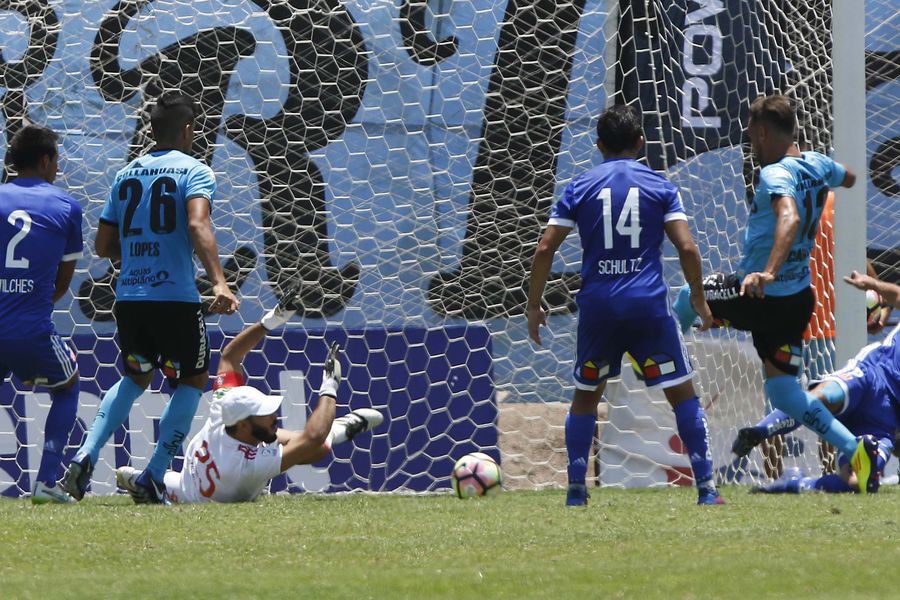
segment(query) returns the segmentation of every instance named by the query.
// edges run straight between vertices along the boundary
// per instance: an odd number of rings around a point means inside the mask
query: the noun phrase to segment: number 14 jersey
[[[644,318],[669,315],[666,287],[662,271],[661,248],[665,234],[665,222],[686,219],[678,188],[661,175],[633,159],[622,158],[609,160],[577,177],[566,187],[562,197],[552,210],[548,224],[569,227],[577,227],[583,251],[582,262],[582,287],[578,297],[579,306],[602,312],[612,319]]]
[[[116,289],[117,300],[200,302],[199,294],[196,288],[192,244],[188,233],[187,200],[198,196],[212,201],[216,186],[212,170],[201,162],[177,150],[162,150],[151,152],[134,160],[117,174],[99,221],[118,227],[122,260],[121,269]]]

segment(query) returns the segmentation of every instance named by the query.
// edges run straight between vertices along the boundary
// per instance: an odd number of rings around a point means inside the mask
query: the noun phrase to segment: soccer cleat
[[[717,489],[703,487],[698,490],[698,505],[724,505],[725,501],[720,495]]]
[[[66,504],[74,503],[77,501],[71,496],[58,484],[54,484],[53,486],[49,486],[43,482],[37,482],[32,494],[31,499],[33,504],[45,504],[49,503]]]
[[[333,423],[331,431],[332,445],[351,440],[356,436],[364,432],[369,431],[383,423],[384,419],[383,415],[377,410],[364,408],[362,409],[357,409],[346,415],[335,419]]]
[[[94,466],[88,456],[79,461],[73,460],[69,465],[63,478],[61,483],[62,487],[74,500],[78,501],[82,500],[90,483],[91,478]]]
[[[766,439],[766,434],[755,427],[752,427],[739,429],[737,436],[732,445],[731,451],[739,457],[747,456],[753,449]]]
[[[165,486],[153,481],[148,472],[135,469],[129,466],[121,466],[116,471],[116,480],[119,487],[127,491],[136,504],[159,504],[166,505],[170,504],[165,492]]]
[[[865,435],[861,437],[857,447],[851,459],[851,467],[857,477],[859,492],[864,495],[878,492],[880,484],[880,473],[877,468],[878,456],[878,444],[876,439],[871,435]]]
[[[590,496],[586,485],[582,483],[570,483],[567,491],[566,506],[585,506],[588,504],[588,500]]]

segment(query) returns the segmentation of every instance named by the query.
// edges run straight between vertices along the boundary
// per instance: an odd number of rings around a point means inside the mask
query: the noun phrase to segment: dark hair
[[[637,143],[643,132],[640,113],[633,107],[626,105],[614,105],[603,112],[599,118],[597,125],[597,133],[598,141],[602,142],[605,148],[611,152],[618,153],[633,148]]]
[[[12,165],[17,171],[36,167],[44,156],[55,158],[58,152],[57,147],[58,135],[50,129],[35,125],[26,125],[15,134],[9,144],[6,157],[7,163]]]
[[[193,122],[198,112],[194,99],[177,91],[168,91],[160,95],[150,113],[151,127],[156,140],[173,138],[188,124]]]
[[[783,95],[760,96],[750,105],[749,122],[763,124],[782,133],[793,136],[796,130],[797,124],[796,112],[789,98]]]

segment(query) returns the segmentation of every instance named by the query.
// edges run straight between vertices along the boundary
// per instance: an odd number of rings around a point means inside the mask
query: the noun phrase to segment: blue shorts
[[[650,318],[619,320],[609,320],[589,310],[582,309],[579,315],[577,339],[577,353],[574,373],[577,389],[594,390],[607,379],[620,374],[623,355],[627,352],[638,377],[643,380],[648,388],[661,387],[671,387],[690,379],[693,371],[683,340],[679,326],[671,315]]]
[[[886,379],[884,355],[886,348],[879,344],[873,344],[862,349],[855,358],[850,360],[845,367],[826,377],[824,381],[834,381],[844,390],[845,402],[842,410],[835,416],[855,435],[872,434],[879,438],[893,438],[900,424],[892,402],[892,393]]]
[[[52,389],[68,382],[77,374],[78,369],[75,352],[56,332],[38,338],[21,340],[0,340],[0,384],[10,372],[27,385],[39,386]]]

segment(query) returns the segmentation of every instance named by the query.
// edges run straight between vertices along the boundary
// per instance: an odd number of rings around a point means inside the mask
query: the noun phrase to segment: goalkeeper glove
[[[319,391],[319,395],[326,395],[337,398],[337,390],[341,380],[342,374],[340,359],[340,347],[337,342],[333,342],[331,346],[327,357],[324,366],[322,383]]]

